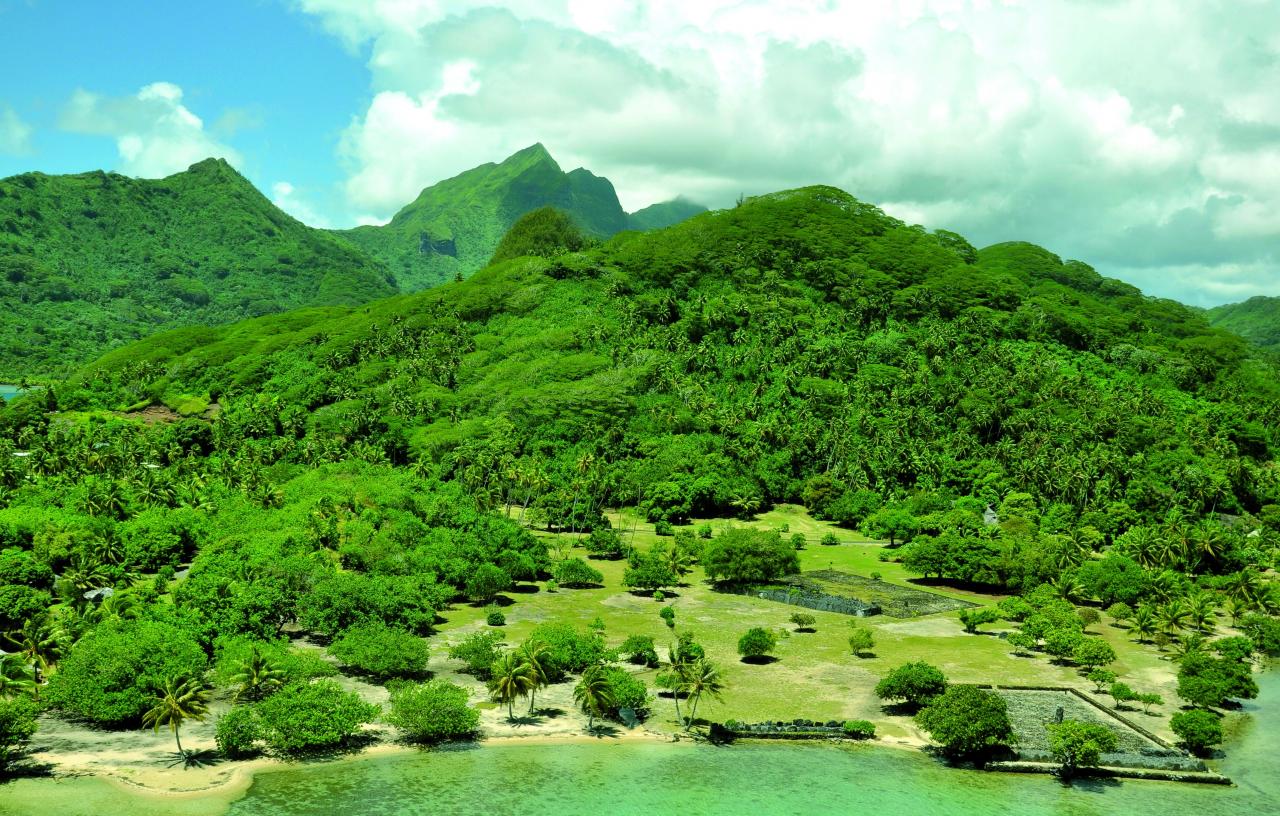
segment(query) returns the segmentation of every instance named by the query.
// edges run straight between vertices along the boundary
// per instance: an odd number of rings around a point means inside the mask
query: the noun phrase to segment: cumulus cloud
[[[331,228],[334,224],[316,209],[304,194],[288,181],[280,181],[273,184],[271,188],[271,202],[298,220],[310,226],[320,228]]]
[[[540,140],[567,166],[581,164],[614,180],[629,209],[682,193],[712,205],[727,205],[737,196],[812,183],[834,183],[911,221],[962,231],[978,244],[1027,239],[1163,294],[1202,304],[1280,290],[1280,215],[1280,94],[1280,25],[1270,0],[1213,0],[1189,5],[1146,0],[918,0],[872,4],[850,0],[543,0],[536,2],[452,0],[295,0],[352,48],[368,48],[373,100],[341,138],[349,209],[384,219],[431,183]]]
[[[136,95],[125,97],[105,97],[82,89],[76,91],[60,113],[59,126],[68,131],[110,137],[115,140],[119,154],[119,171],[132,176],[155,178],[178,172],[203,159],[211,157],[223,158],[238,166],[241,161],[239,153],[215,138],[205,129],[203,121],[183,104],[183,91],[179,86],[166,82],[156,82],[141,88]]]
[[[32,128],[27,124],[8,106],[0,106],[0,154],[20,156],[29,154],[31,150],[31,140]]]

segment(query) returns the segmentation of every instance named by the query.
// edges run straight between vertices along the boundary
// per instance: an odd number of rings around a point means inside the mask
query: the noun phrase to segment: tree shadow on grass
[[[760,656],[746,656],[742,657],[740,662],[755,665],[768,665],[779,661],[778,657],[771,655],[762,655]]]
[[[587,729],[587,734],[598,738],[619,737],[622,732],[620,728],[611,724],[607,723],[596,722],[591,728]]]
[[[210,767],[221,763],[225,759],[215,750],[205,749],[200,751],[186,750],[180,753],[174,752],[172,757],[166,764],[170,767],[182,766],[184,769]]]
[[[11,760],[11,764],[0,771],[0,786],[17,779],[49,778],[55,776],[55,767],[52,763],[38,762],[27,760]]]
[[[520,583],[511,587],[506,591],[516,594],[536,594],[541,591],[539,585],[532,583]]]
[[[633,589],[628,591],[630,595],[641,598],[653,599],[654,590],[649,590]],[[681,596],[677,593],[666,589],[662,589],[663,597],[662,601],[678,598]]]

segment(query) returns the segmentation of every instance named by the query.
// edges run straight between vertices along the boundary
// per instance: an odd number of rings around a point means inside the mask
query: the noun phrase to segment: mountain
[[[307,463],[352,457],[418,466],[496,500],[535,483],[537,511],[552,519],[582,506],[576,487],[588,472],[592,503],[641,501],[658,518],[738,513],[744,502],[803,502],[821,514],[855,524],[880,500],[909,497],[939,511],[964,496],[982,507],[1025,492],[1060,524],[1084,524],[1107,535],[1143,519],[1162,523],[1171,506],[1189,515],[1252,511],[1280,500],[1280,482],[1269,462],[1277,443],[1280,378],[1237,337],[1210,327],[1197,310],[1153,297],[1030,243],[1001,244],[978,251],[957,234],[911,227],[835,188],[815,187],[764,196],[651,233],[624,232],[608,242],[549,258],[519,257],[491,265],[465,281],[369,304],[268,316],[229,326],[171,331],[111,353],[80,372],[50,398],[106,408],[217,397],[223,404],[225,433],[291,440],[279,453]],[[537,218],[545,234],[563,234],[562,226]],[[513,245],[550,245],[530,235]]]
[[[1215,326],[1238,334],[1260,347],[1269,351],[1280,352],[1280,298],[1274,297],[1256,296],[1242,303],[1230,304],[1209,309],[1207,313],[1210,323]]]
[[[611,181],[580,168],[565,173],[542,144],[534,144],[497,163],[487,163],[424,189],[419,196],[383,226],[364,226],[338,232],[390,268],[402,292],[418,291],[473,273],[487,264],[504,233],[525,213],[548,205],[568,213],[588,237],[603,239],[627,229],[646,229],[667,226],[706,209],[681,199],[657,205],[630,215],[623,211]]]
[[[7,318],[0,324],[0,379],[48,373],[67,363],[79,362],[158,330],[177,326],[219,324],[307,305],[356,304],[396,292],[384,268],[346,243],[321,230],[311,229],[282,212],[223,160],[208,159],[165,179],[147,180],[100,172],[59,176],[29,173],[0,180],[0,306]]]

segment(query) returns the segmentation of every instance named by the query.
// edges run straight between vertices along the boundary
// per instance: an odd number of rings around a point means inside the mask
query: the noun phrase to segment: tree
[[[1073,655],[1076,648],[1084,639],[1079,629],[1067,627],[1057,627],[1050,630],[1044,634],[1044,651],[1060,660],[1068,659]]]
[[[507,652],[500,655],[490,670],[490,679],[488,683],[491,700],[508,706],[508,720],[514,720],[514,702],[519,698],[527,695],[534,684],[529,668],[515,652]]]
[[[39,690],[34,679],[34,671],[23,659],[20,655],[12,654],[0,654],[0,699],[24,696],[35,696]]]
[[[874,649],[874,637],[872,632],[869,628],[858,626],[853,628],[849,637],[848,642],[851,651],[853,655],[860,657]]]
[[[257,713],[253,706],[236,706],[217,719],[215,727],[215,740],[219,751],[229,759],[242,759],[255,753],[257,743],[261,736]]]
[[[947,683],[945,676],[939,669],[925,662],[911,662],[898,667],[878,682],[874,691],[877,697],[883,700],[898,700],[910,707],[919,707],[927,704],[946,691]]]
[[[947,754],[957,757],[979,756],[987,754],[997,747],[1012,745],[1015,739],[1004,699],[997,694],[969,685],[955,685],[947,688],[916,715],[916,721],[936,741],[940,743]]]
[[[881,508],[873,513],[864,520],[862,528],[864,533],[874,539],[888,540],[891,547],[896,546],[898,542],[910,542],[912,537],[919,530],[919,522],[911,513],[903,509]]]
[[[12,759],[22,753],[37,729],[38,706],[32,700],[18,698],[16,699],[0,699],[0,772],[4,772]]]
[[[588,727],[590,731],[594,726],[594,719],[601,716],[614,705],[613,688],[603,667],[597,665],[587,669],[574,689],[574,699],[582,711],[587,714],[589,719]]]
[[[386,721],[405,733],[406,737],[414,742],[429,743],[466,737],[475,733],[479,724],[479,711],[468,704],[470,693],[462,687],[443,679],[434,679],[426,683],[397,685],[392,689]]]
[[[525,668],[530,684],[528,689],[530,701],[529,710],[530,715],[534,712],[537,691],[549,683],[548,660],[550,649],[547,643],[539,639],[532,638],[523,642],[516,651],[516,656]]]
[[[255,644],[248,659],[243,662],[239,671],[232,677],[232,681],[238,688],[233,698],[238,701],[244,699],[253,700],[260,699],[283,685],[288,678],[287,672],[269,660],[257,644]]]
[[[1112,682],[1108,689],[1108,694],[1113,697],[1115,709],[1120,709],[1124,702],[1134,701],[1138,699],[1138,695],[1133,689],[1123,682]]]
[[[473,571],[466,584],[466,595],[474,602],[481,604],[487,604],[492,602],[500,592],[507,590],[511,585],[511,577],[507,572],[493,564],[481,564]]]
[[[1093,668],[1087,675],[1087,679],[1095,685],[1095,692],[1100,693],[1117,679],[1115,672],[1100,668]]]
[[[737,650],[746,662],[762,662],[776,648],[777,638],[772,631],[759,627],[752,627],[738,641]]]
[[[629,566],[624,572],[623,585],[634,589],[651,591],[677,584],[679,579],[659,553],[641,554],[634,551],[629,558]]]
[[[1060,766],[1059,774],[1065,779],[1070,779],[1082,768],[1094,767],[1099,763],[1102,754],[1115,751],[1117,746],[1117,738],[1111,730],[1101,725],[1071,720],[1065,720],[1059,723],[1046,724],[1050,753]]]
[[[687,665],[682,672],[678,691],[685,693],[690,707],[690,713],[686,726],[691,729],[695,722],[697,708],[705,695],[720,701],[725,685],[718,668],[709,660],[704,657],[700,657]]]
[[[559,562],[552,568],[552,572],[559,586],[570,587],[585,587],[603,585],[603,574],[598,570],[592,567],[580,558],[571,558]]]
[[[1009,634],[1006,639],[1010,646],[1014,648],[1016,654],[1023,655],[1029,654],[1032,649],[1036,646],[1038,642],[1036,638],[1025,632],[1021,631],[1017,631]]]
[[[1170,728],[1180,738],[1187,749],[1196,755],[1204,755],[1210,752],[1212,748],[1223,741],[1224,735],[1220,717],[1209,711],[1198,709],[1175,713],[1170,720]]]
[[[331,679],[307,683],[292,683],[256,704],[263,741],[276,752],[290,755],[339,747],[349,742],[361,729],[363,725],[374,721],[380,712],[379,706],[364,702],[357,694],[345,690]]]
[[[465,664],[463,671],[483,680],[490,678],[490,671],[498,658],[503,637],[499,632],[475,632],[450,649],[449,658],[460,660]]]
[[[1159,624],[1153,608],[1149,605],[1143,604],[1136,609],[1131,619],[1131,629],[1140,642],[1149,642],[1159,628]]]
[[[1163,705],[1164,703],[1162,696],[1156,693],[1139,693],[1135,700],[1142,705],[1144,713],[1149,714],[1151,705]]]
[[[419,677],[425,673],[430,650],[425,640],[405,631],[393,629],[378,621],[349,628],[329,645],[328,651],[345,665],[382,683],[391,678],[406,678]]]
[[[733,528],[723,532],[706,545],[703,552],[702,563],[709,579],[728,584],[764,583],[799,571],[799,560],[794,548],[782,540],[778,532],[766,532],[749,528]]]
[[[815,631],[816,618],[813,614],[797,612],[792,614],[789,619],[791,623],[795,625],[797,632],[811,632]]]
[[[1204,652],[1194,652],[1183,657],[1178,673],[1178,695],[1189,703],[1202,708],[1218,707],[1230,699],[1251,699],[1257,696],[1258,688],[1249,665],[1243,661],[1213,656]]]
[[[967,633],[977,633],[978,626],[998,622],[1001,618],[1000,613],[995,608],[986,607],[975,609],[963,609],[959,614],[959,619]]]
[[[651,668],[658,666],[660,661],[655,646],[654,638],[651,636],[635,634],[628,637],[619,648],[620,654],[626,655],[630,663]]]
[[[1100,614],[1095,608],[1085,606],[1079,609],[1077,613],[1083,628],[1086,629],[1090,626],[1097,624],[1101,618]]]
[[[1106,614],[1112,618],[1115,622],[1120,623],[1126,622],[1133,618],[1135,611],[1129,604],[1121,602],[1117,602],[1110,605],[1106,610]]]
[[[177,745],[177,754],[187,757],[180,740],[180,727],[187,720],[202,721],[208,713],[207,700],[207,692],[202,682],[194,678],[167,678],[155,698],[155,705],[143,714],[142,722],[144,727],[152,727],[157,733],[161,725],[168,725],[172,731]]]
[[[1115,661],[1117,656],[1113,648],[1102,638],[1084,638],[1075,645],[1072,654],[1072,660],[1085,669],[1090,670],[1106,665]]]

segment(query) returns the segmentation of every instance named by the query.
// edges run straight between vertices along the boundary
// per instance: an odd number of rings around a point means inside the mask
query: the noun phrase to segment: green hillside
[[[220,400],[271,400],[252,415],[268,435],[284,432],[307,440],[282,454],[340,458],[356,450],[380,460],[421,463],[476,490],[505,495],[528,468],[549,479],[537,500],[553,509],[585,459],[600,503],[641,500],[674,515],[734,512],[743,502],[801,501],[857,523],[860,490],[887,498],[925,491],[997,504],[1012,490],[1077,517],[1100,515],[1119,504],[1136,517],[1161,518],[1175,506],[1190,514],[1253,511],[1280,498],[1280,484],[1269,462],[1279,426],[1275,373],[1249,357],[1241,339],[1209,327],[1200,313],[1176,303],[1144,297],[1138,290],[1029,244],[1001,244],[977,252],[959,236],[905,225],[835,189],[818,187],[767,196],[651,234],[627,233],[595,249],[551,259],[521,258],[494,265],[464,282],[362,306],[287,313],[216,329],[187,329],[160,335],[110,354],[57,392],[59,405],[112,407],[205,394]]]
[[[1229,304],[1210,309],[1207,313],[1209,321],[1214,326],[1236,333],[1260,347],[1269,351],[1280,352],[1280,298],[1259,296],[1240,303]]]
[[[488,262],[504,233],[526,212],[549,205],[568,213],[588,237],[606,238],[626,229],[649,229],[669,225],[706,209],[682,200],[655,205],[630,216],[623,211],[611,182],[580,168],[565,173],[540,143],[512,155],[499,164],[487,163],[424,189],[418,198],[400,211],[384,226],[364,226],[339,232],[389,267],[402,291],[419,291],[475,272]]]
[[[145,180],[98,172],[65,176],[30,173],[0,180],[0,305],[7,318],[0,324],[0,380],[44,374],[167,327],[220,324],[306,305],[354,304],[395,293],[383,268],[343,241],[302,224],[275,207],[225,161],[209,159],[165,179]]]

